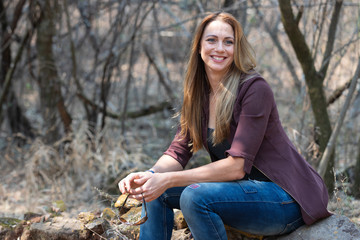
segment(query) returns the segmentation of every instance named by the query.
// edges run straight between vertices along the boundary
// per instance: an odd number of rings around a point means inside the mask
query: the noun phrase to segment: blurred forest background
[[[262,74],[273,88],[283,125],[298,150],[324,178],[332,198],[332,210],[339,210],[351,217],[359,217],[360,211],[355,204],[360,194],[360,88],[358,84],[360,48],[360,1],[356,0],[177,0],[170,1],[130,0],[0,0],[0,39],[1,43],[0,70],[0,215],[11,216],[29,211],[40,212],[53,201],[63,200],[70,211],[91,210],[102,202],[93,186],[113,195],[118,195],[117,182],[131,171],[148,169],[166,149],[173,137],[178,119],[174,115],[181,106],[182,83],[193,33],[198,23],[208,12],[222,10],[232,13],[240,22],[248,39],[255,51],[258,64],[256,70]],[[201,151],[195,155],[190,167],[209,161],[207,154]]]

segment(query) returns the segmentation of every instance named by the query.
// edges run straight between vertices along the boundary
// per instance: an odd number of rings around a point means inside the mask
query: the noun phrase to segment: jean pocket
[[[245,193],[257,193],[258,191],[257,187],[255,182],[251,180],[242,180],[238,182],[238,183]]]
[[[294,231],[301,226],[304,225],[304,221],[303,221],[302,217],[286,225],[283,231],[279,233],[279,235],[288,234]]]

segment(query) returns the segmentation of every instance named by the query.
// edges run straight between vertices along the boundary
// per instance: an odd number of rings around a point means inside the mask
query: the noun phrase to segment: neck
[[[222,81],[222,77],[224,76],[220,75],[217,75],[211,74],[213,75],[207,75],[208,80],[210,85],[210,89],[212,93],[215,93],[217,90],[221,81]]]

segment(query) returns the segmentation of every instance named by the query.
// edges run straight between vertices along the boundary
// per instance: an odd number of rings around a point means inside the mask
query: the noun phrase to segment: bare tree
[[[3,0],[0,0],[0,13],[1,31],[2,35],[1,40],[1,59],[0,84],[5,91],[2,95],[3,101],[1,101],[0,107],[5,108],[7,120],[13,133],[21,133],[28,137],[34,137],[32,126],[27,118],[24,114],[13,88],[11,84],[11,80],[13,76],[14,68],[17,64],[15,61],[19,61],[22,53],[24,45],[20,46],[21,51],[18,51],[17,55],[20,54],[14,61],[12,58],[12,53],[11,46],[14,45],[12,37],[18,25],[20,18],[24,15],[22,13],[26,0],[22,0],[18,1],[12,14],[12,19],[11,23],[7,18],[6,9]],[[29,31],[23,37],[22,44],[26,44],[29,38]],[[2,122],[3,117],[0,117],[0,122]],[[8,85],[7,87],[6,80],[8,80]],[[9,74],[11,70],[13,72]]]
[[[71,131],[71,123],[72,119],[65,106],[63,97],[61,91],[61,87],[53,52],[53,38],[56,32],[55,23],[54,23],[58,7],[57,2],[49,0],[39,0],[38,3],[41,9],[43,17],[42,18],[37,29],[36,50],[37,48],[39,69],[38,74],[38,80],[40,91],[41,112],[44,120],[44,130],[45,128],[44,138],[47,143],[52,143],[59,139],[60,133],[57,119],[60,116],[66,132]]]
[[[330,61],[328,60],[331,56],[333,50],[335,39],[336,30],[338,23],[343,0],[336,1],[333,11],[327,36],[326,49],[324,54],[322,67],[318,70],[316,69],[315,64],[314,57],[311,52],[307,42],[298,25],[304,8],[300,8],[297,16],[294,15],[290,0],[278,0],[282,17],[282,21],[287,35],[296,54],[297,58],[301,65],[302,70],[304,74],[307,87],[317,128],[319,129],[319,134],[315,137],[318,139],[319,147],[321,152],[325,151],[327,144],[332,132],[332,128],[327,110],[327,104],[323,87],[324,82]],[[334,165],[334,152],[332,152],[326,170],[324,179],[330,193],[332,193],[334,185],[333,169]]]

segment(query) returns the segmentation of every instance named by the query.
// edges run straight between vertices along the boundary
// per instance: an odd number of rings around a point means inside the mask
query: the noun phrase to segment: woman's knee
[[[206,199],[206,198],[203,194],[200,184],[193,184],[185,188],[180,197],[180,208],[185,215],[187,211],[192,211],[196,209],[198,209],[205,205],[204,199]]]

